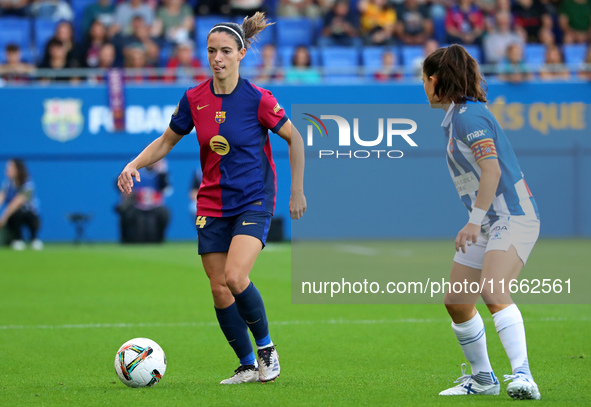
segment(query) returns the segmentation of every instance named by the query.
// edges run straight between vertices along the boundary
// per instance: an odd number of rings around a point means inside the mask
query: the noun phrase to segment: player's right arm
[[[167,155],[183,136],[178,134],[168,127],[163,134],[144,149],[134,160],[127,164],[118,179],[118,186],[121,191],[130,194],[133,187],[133,178],[140,183],[140,176],[138,170],[159,161]]]
[[[169,126],[159,138],[155,140],[148,146],[132,161],[128,164],[121,173],[118,179],[118,186],[121,191],[130,195],[133,187],[133,179],[140,183],[140,176],[138,170],[142,168],[158,161],[165,157],[180,140],[183,136],[191,132],[194,126],[193,120],[190,111],[190,106],[185,92],[172,116]]]

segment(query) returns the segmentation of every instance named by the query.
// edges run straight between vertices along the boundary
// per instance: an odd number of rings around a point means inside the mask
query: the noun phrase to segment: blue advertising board
[[[85,234],[92,241],[115,241],[118,237],[118,219],[114,209],[121,196],[115,186],[116,178],[123,166],[164,131],[185,87],[173,85],[136,85],[125,88],[126,114],[125,131],[114,132],[106,86],[38,86],[8,87],[0,89],[0,165],[12,157],[24,158],[37,187],[43,224],[41,238],[50,241],[67,241],[73,238],[74,230],[66,218],[67,214],[78,212],[93,215]],[[414,138],[418,147],[404,146],[404,158],[374,165],[390,175],[390,185],[375,185],[360,172],[357,178],[341,179],[338,165],[348,165],[335,160],[320,163],[316,158],[317,150],[307,147],[308,164],[305,179],[309,211],[298,226],[304,238],[358,237],[393,238],[435,238],[453,236],[459,227],[458,220],[467,215],[455,192],[445,165],[443,132],[439,126],[419,122]],[[490,83],[488,94],[491,109],[505,130],[514,147],[528,182],[539,204],[543,236],[591,236],[591,214],[585,209],[591,207],[591,82],[549,83],[533,82],[521,84]],[[426,98],[419,82],[401,84],[295,86],[279,85],[267,86],[287,111],[296,127],[306,140],[309,124],[302,113],[314,114],[314,111],[291,111],[292,104],[359,104],[420,106],[425,109]],[[199,166],[199,148],[194,132],[184,137],[167,158],[174,191],[165,201],[173,216],[166,236],[173,240],[195,239],[194,220],[190,214],[188,193],[193,173]],[[376,231],[359,229],[354,233],[347,227],[322,230],[314,220],[324,212],[343,217],[367,208],[369,199],[373,215],[397,214],[395,226]],[[292,233],[288,210],[290,177],[287,144],[276,135],[270,134],[278,176],[277,217],[283,217],[286,235]],[[349,183],[352,192],[345,201],[333,199],[330,189],[340,182]],[[428,111],[435,123],[443,118],[444,111]],[[329,135],[338,133],[335,121],[326,121]],[[317,132],[315,142],[335,143],[336,137],[322,139]],[[372,200],[371,193],[381,189],[380,197]],[[387,117],[401,117],[401,112],[394,111]]]

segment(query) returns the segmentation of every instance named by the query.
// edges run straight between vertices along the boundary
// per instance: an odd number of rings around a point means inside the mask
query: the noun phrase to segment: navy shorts
[[[271,213],[260,211],[246,211],[234,216],[222,217],[197,216],[196,223],[198,238],[198,254],[203,254],[215,252],[228,252],[232,238],[237,235],[247,235],[255,237],[261,241],[265,247],[271,219]]]

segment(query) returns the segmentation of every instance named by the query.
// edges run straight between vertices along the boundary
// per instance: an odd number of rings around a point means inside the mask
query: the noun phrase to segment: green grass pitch
[[[272,245],[261,254],[251,276],[265,298],[272,337],[278,346],[283,375],[274,383],[225,386],[217,384],[237,367],[237,361],[217,325],[209,289],[194,243],[160,245],[129,247],[101,244],[86,246],[48,245],[43,252],[15,252],[0,248],[0,406],[95,406],[266,406],[505,405],[516,403],[508,397],[502,384],[501,395],[445,398],[436,395],[458,378],[464,357],[450,328],[450,322],[443,305],[292,305],[290,299],[290,245]],[[591,305],[523,305],[521,309],[526,322],[530,364],[541,391],[543,405],[591,405]],[[130,389],[119,382],[112,367],[116,350],[128,339],[141,336],[151,338],[164,347],[169,366],[162,381],[154,388]],[[588,269],[591,260],[589,240],[540,240],[527,267],[555,267],[566,263],[555,260],[569,253],[565,261]],[[479,306],[487,328],[489,353],[497,376],[510,373],[510,366],[486,308]],[[444,248],[452,243],[440,241],[416,242],[393,241],[392,248],[403,251],[430,245],[446,277],[451,259]]]

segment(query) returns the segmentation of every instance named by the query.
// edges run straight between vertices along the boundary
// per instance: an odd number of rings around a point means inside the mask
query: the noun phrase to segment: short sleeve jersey
[[[483,223],[494,221],[500,217],[517,216],[528,216],[534,218],[539,218],[536,203],[526,183],[511,144],[492,113],[488,109],[484,103],[468,100],[458,105],[452,103],[442,123],[447,139],[447,161],[450,174],[461,199],[469,211],[473,209],[477,194],[481,175],[481,170],[478,164],[481,160],[492,159],[498,159],[502,174],[491,206]]]
[[[2,184],[0,191],[5,194],[5,204],[7,204],[13,200],[17,195],[22,195],[25,199],[25,200],[22,206],[24,209],[32,211],[37,213],[37,201],[35,197],[35,188],[34,184],[31,180],[27,180],[23,185],[19,187],[11,180],[5,180]]]
[[[171,119],[170,128],[179,135],[187,135],[195,126],[200,147],[200,157],[203,176],[197,199],[197,215],[202,216],[223,217],[236,215],[248,210],[265,211],[274,214],[276,195],[276,172],[272,154],[268,130],[276,133],[288,120],[284,110],[278,103],[270,91],[258,87],[239,77],[238,84],[232,93],[219,95],[214,92],[212,79],[186,91]]]

